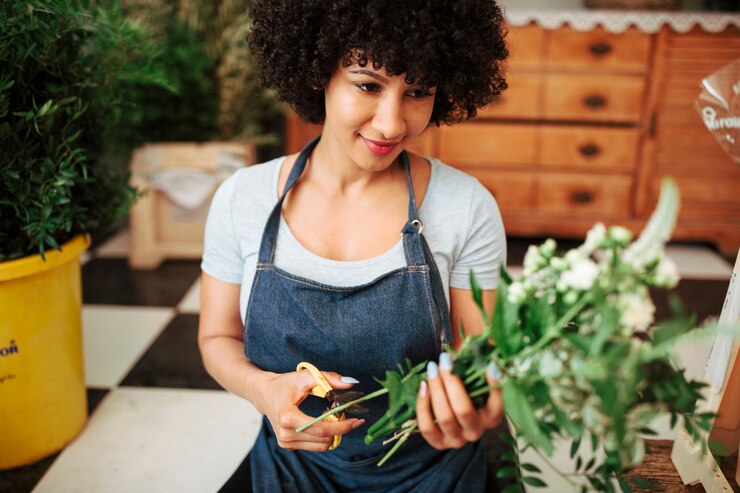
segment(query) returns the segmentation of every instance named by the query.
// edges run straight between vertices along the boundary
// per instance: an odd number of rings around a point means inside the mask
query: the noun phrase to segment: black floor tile
[[[104,397],[109,393],[109,389],[98,389],[88,388],[87,391],[88,416],[92,414]]]
[[[0,493],[30,493],[59,455],[59,452],[32,464],[12,469],[0,471]]]
[[[179,314],[174,318],[122,382],[122,386],[186,388],[211,389],[222,389],[219,385],[208,375],[203,366],[197,344],[198,315],[186,314]]]
[[[200,275],[199,261],[191,260],[165,261],[157,270],[143,271],[130,269],[125,258],[95,258],[84,265],[82,270],[83,302],[87,304],[103,304],[175,307]]]

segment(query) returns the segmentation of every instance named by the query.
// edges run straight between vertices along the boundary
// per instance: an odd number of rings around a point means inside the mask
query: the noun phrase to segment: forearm
[[[245,356],[242,341],[228,336],[214,336],[203,339],[200,343],[200,349],[203,362],[208,373],[225,389],[251,402],[264,415],[262,399],[264,382],[275,374],[260,369]]]

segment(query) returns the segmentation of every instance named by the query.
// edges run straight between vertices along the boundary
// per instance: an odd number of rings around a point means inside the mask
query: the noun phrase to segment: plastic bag
[[[735,163],[740,164],[740,57],[704,79],[700,83],[702,91],[696,100],[694,105],[705,125],[725,151]]]

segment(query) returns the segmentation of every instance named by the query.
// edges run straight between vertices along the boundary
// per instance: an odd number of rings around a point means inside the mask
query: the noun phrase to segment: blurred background
[[[218,184],[237,169],[300,150],[321,128],[303,122],[271,93],[260,88],[245,38],[249,29],[248,0],[150,0],[27,2],[12,0],[0,8],[0,22],[13,36],[0,37],[0,56],[6,56],[0,72],[0,174],[3,194],[0,203],[0,241],[13,247],[0,253],[0,282],[3,263],[55,247],[83,231],[91,233],[90,247],[81,256],[78,336],[84,347],[77,403],[55,400],[43,404],[53,414],[79,404],[82,415],[74,430],[58,443],[0,457],[0,492],[215,492],[238,469],[256,434],[260,418],[249,404],[221,390],[203,369],[196,344],[202,235],[209,202]],[[492,191],[500,207],[507,232],[510,270],[516,275],[528,245],[553,236],[563,250],[576,245],[595,222],[624,225],[638,233],[655,205],[662,176],[674,176],[682,193],[682,210],[669,254],[684,277],[677,291],[686,305],[702,318],[720,314],[740,242],[740,167],[736,142],[708,129],[697,104],[702,81],[740,59],[740,2],[727,0],[504,0],[510,52],[508,90],[473,120],[453,127],[428,128],[414,149],[472,174]],[[702,486],[683,486],[669,458],[675,433],[666,423],[658,423],[653,451],[641,473],[669,491],[703,491]],[[702,378],[709,344],[682,349],[676,357],[696,378]],[[43,438],[56,423],[22,416],[21,425],[6,424],[4,432],[36,427]],[[23,380],[6,358],[0,361],[0,393]],[[720,462],[733,489],[738,445]],[[486,438],[494,476],[503,444],[492,435]],[[658,319],[670,313],[666,295],[655,292]],[[738,91],[726,98],[728,117],[738,117]],[[553,473],[550,491],[570,491]],[[24,351],[24,338],[9,332],[11,341]],[[0,346],[12,346],[0,330]],[[112,203],[102,218],[92,214]],[[740,437],[736,421],[730,431]]]

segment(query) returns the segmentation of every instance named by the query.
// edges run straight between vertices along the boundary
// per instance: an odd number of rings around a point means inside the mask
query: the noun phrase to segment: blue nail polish
[[[427,365],[427,374],[428,378],[437,378],[438,376],[438,367],[436,363],[432,361],[429,361]]]
[[[342,376],[341,379],[342,383],[357,384],[360,382],[358,380],[352,377],[346,376]]]
[[[452,367],[452,363],[450,355],[446,352],[442,352],[440,355],[439,360],[439,368],[443,370],[444,371],[449,371]]]
[[[492,362],[488,364],[487,369],[488,372],[494,380],[498,381],[500,378],[500,373],[495,363]]]

